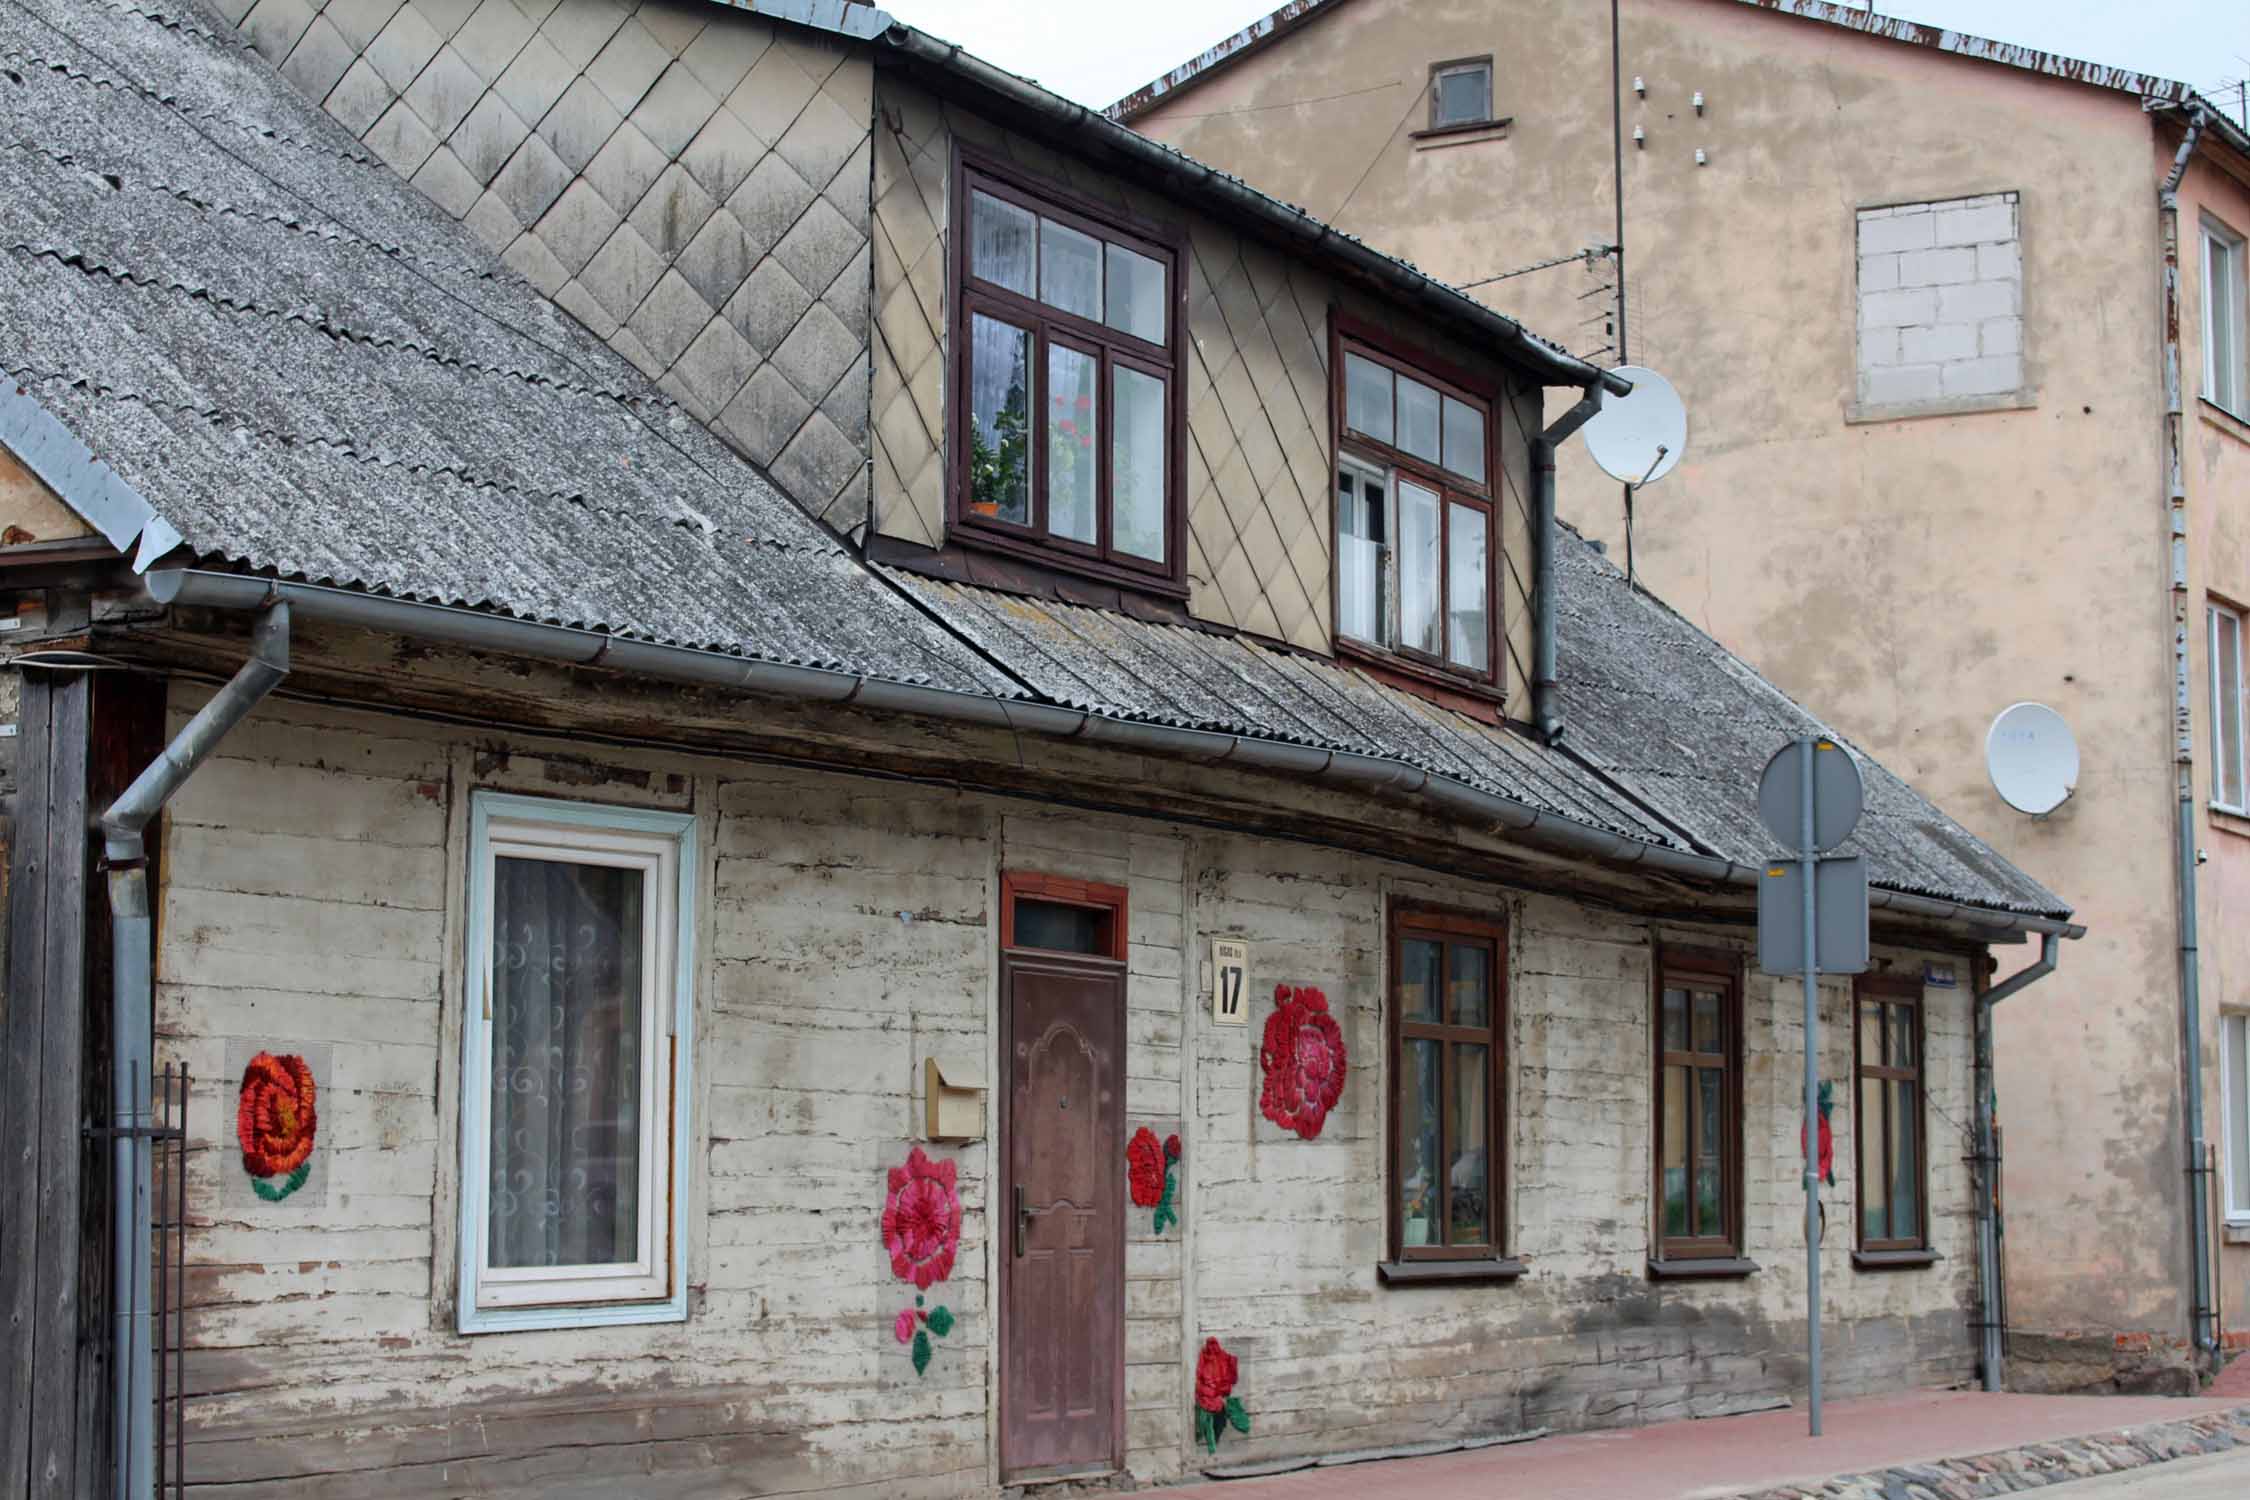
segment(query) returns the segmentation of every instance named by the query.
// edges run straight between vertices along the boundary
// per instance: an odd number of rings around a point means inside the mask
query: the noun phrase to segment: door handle
[[[1014,1212],[1013,1253],[1016,1258],[1021,1258],[1025,1253],[1025,1240],[1027,1227],[1033,1212],[1028,1206],[1026,1189],[1019,1183],[1014,1188]]]

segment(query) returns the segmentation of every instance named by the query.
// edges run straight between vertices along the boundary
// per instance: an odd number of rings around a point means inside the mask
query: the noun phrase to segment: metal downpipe
[[[154,1489],[153,1324],[150,1289],[152,1240],[151,1110],[153,935],[146,870],[145,829],[167,800],[289,670],[289,605],[275,601],[254,627],[252,656],[99,818],[113,931],[111,1107],[113,1300],[112,1409],[113,1493],[117,1500],[148,1500]]]
[[[1982,1302],[1981,1353],[1982,1386],[1988,1393],[2001,1390],[2004,1330],[1999,1316],[2001,1275],[1997,1193],[1997,1143],[1992,1130],[1996,1103],[1993,1050],[1992,1013],[1996,1005],[2054,971],[2059,957],[2060,934],[2043,933],[2040,958],[1976,999],[1974,1015],[1974,1095],[1977,1107],[1973,1126],[1973,1147],[1977,1160],[1977,1242],[1980,1297]]]
[[[1557,448],[1600,411],[1603,386],[1589,383],[1582,398],[1531,443],[1534,472],[1534,513],[1532,519],[1534,569],[1533,722],[1540,736],[1551,745],[1564,730],[1556,700],[1558,683],[1556,602]]]
[[[2159,195],[2164,305],[2165,453],[2173,628],[2178,926],[2184,1101],[2188,1155],[2185,1174],[2191,1266],[2190,1343],[2208,1357],[2218,1351],[2207,1195],[2199,1176],[2206,1159],[2202,1059],[2192,680],[2189,640],[2194,617],[2190,592],[2180,349],[2179,189],[2209,117],[2199,104],[2189,110],[2187,129]]]

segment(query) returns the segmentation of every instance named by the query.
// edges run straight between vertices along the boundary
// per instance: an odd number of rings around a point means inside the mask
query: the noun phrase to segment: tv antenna
[[[1663,478],[1676,467],[1687,446],[1687,420],[1684,405],[1672,385],[1653,369],[1627,364],[1610,372],[1633,383],[1630,395],[1609,399],[1583,429],[1584,442],[1598,467],[1624,484],[1628,583],[1633,581],[1633,502],[1636,491]]]
[[[2057,809],[2073,794],[2080,770],[2080,755],[2073,734],[2060,714],[2043,704],[2029,701],[2016,703],[1997,715],[1988,730],[1986,752],[1988,774],[1996,791],[2012,809],[2040,818]]]

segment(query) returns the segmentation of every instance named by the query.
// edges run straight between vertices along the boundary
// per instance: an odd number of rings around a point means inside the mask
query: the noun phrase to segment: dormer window
[[[953,523],[965,540],[1159,592],[1184,593],[1184,528],[1180,501],[1181,411],[1176,370],[1178,259],[1176,247],[1056,189],[1031,186],[995,165],[964,161],[957,175],[954,423],[956,435]]]
[[[1418,668],[1475,686],[1497,686],[1496,531],[1489,474],[1490,405],[1483,397],[1372,347],[1349,339],[1342,342],[1342,413],[1337,476],[1337,632],[1345,642],[1393,655]]]

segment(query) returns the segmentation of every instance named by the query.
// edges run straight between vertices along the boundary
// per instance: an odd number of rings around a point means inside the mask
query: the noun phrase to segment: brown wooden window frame
[[[953,540],[1162,596],[1186,598],[1186,550],[1185,241],[1182,232],[1143,222],[1028,172],[1002,158],[957,143],[953,165],[949,256],[948,523]],[[1165,341],[1157,344],[972,275],[970,216],[978,192],[1157,261],[1166,270]],[[1027,479],[1030,519],[1023,526],[973,512],[969,472],[974,314],[980,314],[1031,333],[1030,454]],[[1103,452],[1096,466],[1096,539],[1090,544],[1049,533],[1047,423],[1038,417],[1045,409],[1049,349],[1058,344],[1095,357]],[[1165,384],[1164,559],[1149,559],[1117,548],[1113,534],[1114,374],[1120,367],[1161,378]]]
[[[1507,1050],[1509,1029],[1506,925],[1502,918],[1426,904],[1393,902],[1387,915],[1388,975],[1386,1014],[1386,1163],[1382,1176],[1386,1205],[1388,1259],[1378,1266],[1379,1279],[1386,1283],[1508,1281],[1522,1274],[1522,1263],[1506,1255],[1508,1158]],[[1400,1178],[1403,1142],[1400,1106],[1406,1042],[1425,1039],[1440,1045],[1440,1172],[1449,1172],[1456,1046],[1485,1045],[1489,1074],[1486,1081],[1486,1241],[1451,1245],[1451,1213],[1436,1216],[1441,1244],[1405,1245]],[[1402,1002],[1402,948],[1409,938],[1439,943],[1440,1003],[1453,947],[1474,947],[1487,954],[1488,1024],[1480,1026],[1406,1019]]]
[[[1855,1144],[1854,1232],[1858,1256],[1862,1264],[1919,1264],[1934,1259],[1929,1253],[1928,1216],[1929,1113],[1926,1064],[1926,1004],[1921,981],[1908,975],[1863,974],[1855,980],[1853,1002],[1854,1093],[1852,1103]],[[1898,1228],[1891,1220],[1891,1135],[1888,1127],[1891,1090],[1883,1088],[1884,1114],[1880,1122],[1868,1120],[1863,1105],[1868,1081],[1905,1081],[1914,1084],[1916,1099],[1914,1183],[1917,1197],[1911,1235],[1867,1236],[1863,1196],[1869,1181],[1868,1146],[1879,1141],[1881,1152],[1876,1167],[1885,1186],[1886,1228]],[[1880,1058],[1869,1061],[1863,1043],[1862,1007],[1871,1004],[1883,1006],[1882,1025],[1886,1053],[1889,1047],[1892,1006],[1908,1010],[1912,1017],[1912,1063],[1904,1066]]]
[[[1495,93],[1494,56],[1488,53],[1480,56],[1451,59],[1430,64],[1428,79],[1428,123],[1423,135],[1488,127],[1495,123]],[[1480,70],[1484,76],[1484,108],[1481,114],[1473,118],[1447,121],[1440,116],[1440,81],[1446,75]]]
[[[1127,929],[1127,891],[1125,887],[1035,872],[1003,871],[1001,877],[1000,943],[1003,951],[1055,953],[1078,958],[1098,958],[1120,963],[1126,960],[1129,941]],[[1016,932],[1017,902],[1025,899],[1089,909],[1100,913],[1099,920],[1105,923],[1099,951],[1089,953],[1076,950],[1036,948],[1018,944]]]
[[[1502,515],[1497,478],[1501,453],[1497,421],[1504,397],[1487,383],[1426,352],[1401,344],[1377,327],[1339,314],[1331,319],[1331,422],[1334,439],[1329,522],[1337,531],[1331,566],[1331,616],[1337,652],[1437,687],[1497,702],[1505,691],[1504,582]],[[1478,481],[1350,427],[1346,355],[1364,358],[1436,390],[1440,397],[1441,452],[1443,397],[1475,407],[1483,419],[1483,481]],[[1384,629],[1394,639],[1373,642],[1344,634],[1340,482],[1348,460],[1385,471],[1389,565],[1385,568]],[[1439,496],[1439,556],[1435,586],[1441,641],[1436,655],[1406,646],[1395,638],[1401,633],[1397,522],[1401,475]],[[1453,509],[1456,504],[1481,512],[1486,526],[1486,669],[1482,672],[1453,662],[1448,654]],[[1392,430],[1397,435],[1396,388],[1394,379]]]
[[[1744,957],[1737,952],[1667,945],[1657,949],[1651,1000],[1651,1275],[1658,1276],[1741,1276],[1758,1269],[1744,1257]],[[1720,1224],[1715,1233],[1698,1233],[1694,1187],[1696,1111],[1693,1075],[1713,1069],[1722,1071]],[[1688,1068],[1690,1096],[1684,1114],[1691,1131],[1687,1154],[1689,1234],[1672,1236],[1665,1231],[1666,1069],[1676,1066]],[[1726,1035],[1716,1053],[1695,1050],[1693,994],[1717,991]],[[1664,999],[1667,988],[1687,990],[1688,1050],[1668,1050],[1664,1041]]]

